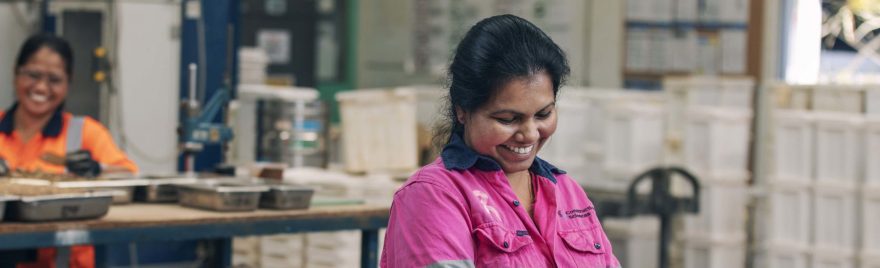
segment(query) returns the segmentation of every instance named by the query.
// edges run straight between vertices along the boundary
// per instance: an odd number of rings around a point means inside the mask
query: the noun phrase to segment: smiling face
[[[65,99],[68,91],[68,77],[65,71],[66,63],[58,53],[51,49],[46,47],[42,47],[30,57],[25,64],[16,69],[15,77],[15,89],[20,111],[29,116],[40,117],[49,115],[57,109]]]
[[[480,154],[490,157],[500,164],[503,170],[509,177],[513,174],[521,172],[526,172],[534,160],[538,152],[556,129],[557,123],[555,100],[551,78],[547,73],[541,72],[531,76],[512,80],[505,84],[482,106],[471,112],[456,108],[457,120],[464,125],[464,140],[471,148]]]

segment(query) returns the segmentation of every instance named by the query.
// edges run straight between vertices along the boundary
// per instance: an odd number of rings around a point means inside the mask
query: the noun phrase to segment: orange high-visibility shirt
[[[57,110],[42,131],[36,134],[26,143],[14,129],[14,112],[17,107],[17,104],[4,113],[0,113],[0,157],[6,161],[8,166],[12,170],[19,169],[27,171],[40,171],[50,173],[62,173],[66,172],[66,167],[52,164],[41,159],[41,155],[46,152],[61,156],[65,155],[67,151],[67,129],[73,117],[71,113],[63,112],[61,107]],[[136,164],[132,161],[116,146],[108,130],[97,121],[89,117],[85,117],[81,130],[81,149],[90,151],[93,159],[102,164],[123,167],[135,174],[138,170]],[[71,246],[69,265],[74,268],[95,268],[94,248],[89,245]],[[37,263],[18,264],[18,268],[45,267],[54,267],[55,255],[55,248],[40,248]]]
[[[26,144],[14,129],[13,112],[17,105],[11,108],[7,113],[0,113],[0,158],[4,159],[11,170],[20,169],[26,171],[41,171],[49,173],[65,173],[65,167],[44,161],[41,157],[43,153],[50,153],[61,156],[67,154],[66,145],[67,127],[74,115],[58,110],[41,132],[35,134]],[[132,161],[116,146],[108,130],[99,122],[89,117],[85,117],[82,127],[81,138],[81,149],[89,151],[95,160],[105,166],[109,165],[122,167],[134,173],[138,171],[136,164]]]

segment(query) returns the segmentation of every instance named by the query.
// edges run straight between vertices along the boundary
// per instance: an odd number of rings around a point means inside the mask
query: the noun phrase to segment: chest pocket
[[[565,245],[567,250],[570,254],[573,263],[576,263],[582,267],[606,267],[606,255],[607,250],[604,235],[598,225],[595,225],[587,228],[558,231],[558,234]]]
[[[542,258],[533,245],[533,240],[528,235],[522,236],[518,236],[516,232],[508,229],[495,223],[487,223],[477,228],[474,232],[477,240],[476,251],[476,267],[543,267]]]

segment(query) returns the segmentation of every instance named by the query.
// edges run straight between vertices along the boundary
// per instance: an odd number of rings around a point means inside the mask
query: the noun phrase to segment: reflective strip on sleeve
[[[66,142],[66,152],[69,153],[77,151],[81,149],[82,137],[82,129],[84,121],[84,117],[79,116],[75,116],[70,119],[67,129]]]
[[[440,261],[429,265],[424,268],[474,268],[475,266],[472,260],[449,260],[445,261]]]

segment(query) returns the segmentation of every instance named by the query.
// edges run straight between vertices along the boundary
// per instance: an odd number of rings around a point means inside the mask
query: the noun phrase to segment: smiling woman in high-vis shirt
[[[102,171],[137,172],[137,166],[115,145],[108,130],[96,120],[88,117],[79,117],[63,111],[64,102],[68,93],[73,63],[73,52],[67,41],[49,34],[39,34],[28,38],[20,49],[15,65],[14,82],[16,101],[9,109],[0,114],[0,171],[19,170],[32,172],[37,171],[48,173],[71,173],[79,176],[92,177],[100,175]],[[92,246],[74,246],[71,250],[70,267],[94,267],[94,252]],[[18,267],[53,267],[55,250],[50,248],[39,250],[35,263],[19,264]],[[10,259],[9,252],[0,252],[0,266]]]
[[[526,20],[512,15],[503,15],[485,19],[471,28],[458,46],[449,70],[450,86],[448,99],[447,126],[440,128],[436,135],[445,144],[438,159],[413,174],[405,185],[395,193],[381,261],[381,267],[563,267],[616,268],[620,265],[594,211],[594,206],[580,186],[562,170],[537,157],[537,153],[555,131],[557,124],[556,95],[570,72],[564,52],[541,30]]]

